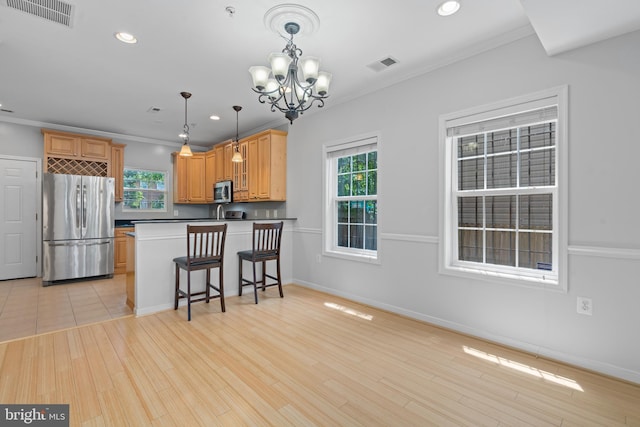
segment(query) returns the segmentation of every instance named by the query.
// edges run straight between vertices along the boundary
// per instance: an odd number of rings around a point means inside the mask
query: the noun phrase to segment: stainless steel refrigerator
[[[46,287],[56,281],[97,276],[113,276],[114,266],[114,178],[44,173],[43,178],[43,283]]]

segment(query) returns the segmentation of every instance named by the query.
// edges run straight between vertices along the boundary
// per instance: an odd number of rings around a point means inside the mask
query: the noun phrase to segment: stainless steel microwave
[[[227,180],[225,181],[221,181],[214,184],[213,194],[214,196],[214,203],[232,203],[233,191],[232,187],[233,185],[231,180]]]

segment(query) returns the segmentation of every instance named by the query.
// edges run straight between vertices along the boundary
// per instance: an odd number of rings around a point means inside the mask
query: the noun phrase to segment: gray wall
[[[294,277],[296,282],[487,339],[640,383],[640,343],[636,332],[640,319],[637,303],[640,299],[640,227],[637,220],[637,187],[640,177],[637,162],[640,152],[638,119],[640,86],[640,31],[550,58],[534,35],[341,105],[331,105],[330,99],[322,113],[305,115],[290,127],[288,142],[288,214],[298,218],[294,244]],[[438,275],[439,231],[439,166],[438,116],[566,84],[569,88],[569,169],[568,208],[569,264],[567,293]],[[379,157],[379,250],[381,265],[318,256],[322,251],[322,145],[369,132],[380,132],[382,142]],[[576,314],[577,296],[593,298],[593,317]]]

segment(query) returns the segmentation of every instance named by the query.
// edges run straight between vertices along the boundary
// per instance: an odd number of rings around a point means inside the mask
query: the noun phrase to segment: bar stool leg
[[[219,290],[221,305],[221,311],[224,312],[226,311],[225,304],[224,295],[223,274],[223,268],[222,263],[219,268]]]
[[[256,263],[254,262],[252,262],[253,272],[253,282],[254,294],[255,304],[258,304],[257,283],[256,280],[257,280],[256,273]]]
[[[210,277],[210,269],[206,269],[205,286],[205,303],[209,304],[210,300],[210,288],[211,284]]]
[[[178,265],[176,262],[175,267],[175,291],[174,306],[174,310],[178,310],[179,292],[179,270],[180,270]]]
[[[280,261],[280,260],[279,256],[276,260],[277,266],[277,280],[280,296],[282,299],[283,297],[283,292],[281,280]]]
[[[243,286],[243,278],[242,274],[243,270],[243,260],[239,255],[238,257],[239,263],[238,261],[239,268],[239,272],[238,276],[239,280],[239,296],[242,296]]]
[[[188,321],[191,321],[191,282],[190,271],[188,271],[187,274],[187,294],[188,314]]]

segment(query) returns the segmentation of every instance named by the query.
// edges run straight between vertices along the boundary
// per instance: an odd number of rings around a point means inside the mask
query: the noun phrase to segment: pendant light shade
[[[192,151],[191,151],[190,147],[187,142],[184,142],[184,143],[180,151],[179,155],[184,157],[184,156],[188,157],[193,155]]]
[[[193,155],[189,145],[189,128],[187,118],[187,100],[191,97],[191,93],[187,92],[181,92],[180,94],[185,100],[185,120],[184,124],[183,131],[179,136],[184,141],[183,145],[179,154],[181,156],[188,157]]]
[[[235,149],[231,161],[235,163],[239,163],[243,162],[243,158],[242,155],[239,150],[239,145],[238,122],[238,114],[240,110],[241,112],[242,107],[240,106],[233,106],[233,108],[236,112],[236,137],[234,145]]]

